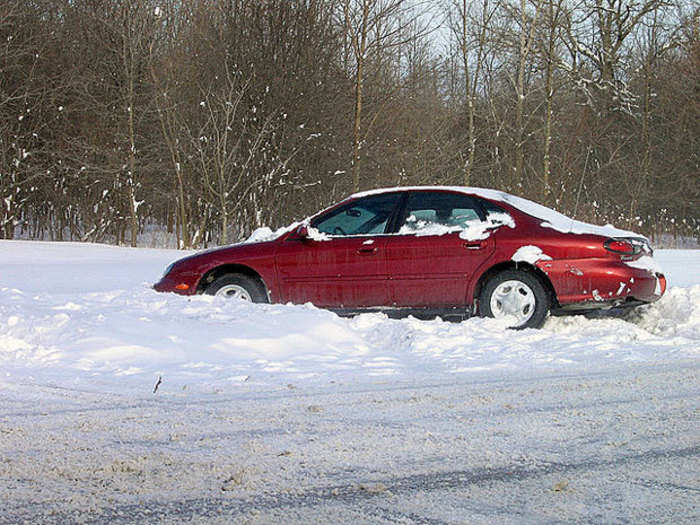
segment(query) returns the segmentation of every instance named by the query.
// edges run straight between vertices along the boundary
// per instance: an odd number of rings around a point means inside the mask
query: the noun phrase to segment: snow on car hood
[[[619,229],[610,224],[603,226],[596,225],[576,220],[545,206],[536,203],[532,201],[497,190],[473,187],[453,186],[416,186],[412,187],[400,187],[377,189],[353,194],[350,198],[355,198],[395,191],[440,190],[454,191],[485,198],[490,200],[504,202],[533,217],[541,220],[541,226],[565,233],[584,234],[592,234],[610,237],[631,237],[644,238],[644,236],[631,231]]]
[[[286,233],[292,230],[301,224],[300,222],[295,222],[287,226],[281,227],[273,231],[270,227],[261,227],[254,230],[248,238],[237,244],[248,244],[273,241],[277,239]]]

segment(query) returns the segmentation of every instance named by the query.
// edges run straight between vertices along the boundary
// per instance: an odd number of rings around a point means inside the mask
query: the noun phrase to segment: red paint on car
[[[648,268],[638,268],[629,264],[653,253],[645,239],[631,235],[620,238],[601,234],[564,232],[548,226],[542,218],[530,215],[513,204],[476,190],[437,187],[388,190],[354,196],[310,218],[300,228],[293,228],[271,241],[236,245],[203,252],[178,260],[155,286],[158,291],[184,294],[211,293],[213,283],[227,275],[241,275],[241,287],[260,286],[261,296],[272,302],[312,303],[321,307],[350,312],[378,309],[397,311],[421,310],[494,314],[478,302],[494,301],[490,306],[531,316],[538,302],[528,305],[527,290],[531,290],[539,303],[546,302],[546,310],[562,312],[635,305],[655,301],[666,291],[665,276]],[[524,246],[538,247],[544,255],[538,261],[513,262],[514,253]],[[535,283],[523,277],[522,301],[506,284],[524,273],[537,279]],[[489,227],[474,239],[464,233],[481,222]],[[514,224],[489,223],[489,217],[506,213]],[[500,276],[507,283],[501,287],[487,286]],[[527,321],[523,326],[541,325],[540,320]],[[484,290],[493,294],[485,298]],[[321,232],[310,236],[307,231]]]

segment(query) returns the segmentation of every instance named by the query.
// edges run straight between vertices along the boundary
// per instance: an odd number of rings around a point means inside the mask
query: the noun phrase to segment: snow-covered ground
[[[156,293],[149,288],[170,261],[183,255],[175,251],[119,248],[103,245],[6,241],[0,244],[0,362],[6,381],[36,380],[66,387],[149,394],[158,376],[162,377],[161,393],[190,388],[201,392],[235,388],[243,382],[271,385],[300,381],[327,384],[331,381],[368,381],[382,376],[396,382],[420,378],[451,379],[509,373],[524,374],[601,369],[633,362],[659,362],[700,357],[700,251],[663,251],[656,255],[669,275],[670,290],[660,303],[641,310],[632,323],[618,319],[550,318],[543,329],[516,333],[503,329],[503,322],[491,319],[473,319],[459,324],[441,321],[391,320],[378,313],[345,319],[311,306],[257,305],[203,296],[191,298]]]
[[[150,287],[170,261],[183,256],[182,252],[67,243],[0,241],[0,523],[88,521],[193,522],[304,522],[425,523],[582,521],[691,522],[700,516],[700,381],[700,250],[659,250],[655,255],[667,274],[670,289],[658,303],[640,309],[630,318],[551,317],[541,330],[508,331],[495,319],[471,319],[462,323],[389,319],[377,313],[345,319],[310,306],[254,305],[208,297],[189,298],[155,293]]]

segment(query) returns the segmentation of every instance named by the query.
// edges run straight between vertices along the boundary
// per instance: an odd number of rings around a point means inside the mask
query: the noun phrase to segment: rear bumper
[[[578,259],[571,260],[539,261],[537,266],[548,275],[556,293],[558,302],[561,307],[566,310],[607,308],[629,304],[630,306],[657,301],[665,292],[667,283],[663,274],[629,266],[623,262],[605,259]]]
[[[579,303],[571,303],[556,307],[551,310],[552,315],[586,314],[601,311],[616,310],[622,311],[642,305],[649,304],[649,302],[641,301],[632,299],[630,300],[617,300],[597,302],[590,301]]]

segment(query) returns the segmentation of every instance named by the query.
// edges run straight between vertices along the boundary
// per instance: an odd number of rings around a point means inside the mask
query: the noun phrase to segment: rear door
[[[488,260],[494,249],[493,238],[487,234],[478,235],[485,216],[478,200],[467,195],[443,191],[415,191],[409,195],[401,215],[397,220],[397,233],[388,239],[386,247],[386,260],[391,304],[400,307],[448,307],[465,305],[469,281]]]
[[[311,236],[305,239],[289,239],[277,250],[276,259],[283,300],[298,303],[311,302],[318,306],[340,308],[383,306],[391,304],[387,283],[386,253],[387,231],[395,215],[400,197],[399,193],[386,193],[354,200],[314,219],[310,224]]]

